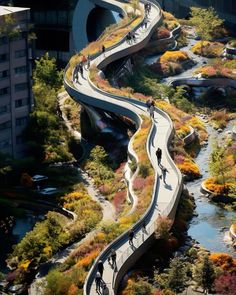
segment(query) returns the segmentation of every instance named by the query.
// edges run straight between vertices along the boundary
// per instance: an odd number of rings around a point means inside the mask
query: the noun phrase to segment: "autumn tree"
[[[202,52],[203,45],[203,41],[212,39],[214,31],[217,28],[223,24],[223,20],[220,19],[216,13],[216,12],[213,7],[207,8],[190,7],[191,11],[191,13],[190,22],[196,26],[196,31],[198,35],[201,39],[201,50]]]
[[[236,275],[234,274],[223,274],[217,278],[214,283],[214,287],[217,294],[224,295],[236,295]]]
[[[169,218],[164,216],[165,217],[159,216],[157,220],[156,221],[156,225],[155,234],[156,238],[162,239],[166,240],[171,237],[170,229],[172,224],[172,222]]]

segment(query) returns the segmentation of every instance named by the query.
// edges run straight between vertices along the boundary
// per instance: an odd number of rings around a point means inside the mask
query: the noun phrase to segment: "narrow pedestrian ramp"
[[[93,265],[88,275],[84,284],[84,295],[94,294],[103,294],[101,290],[96,292],[95,277],[97,270],[97,264],[100,259],[104,264],[103,280],[107,287],[108,294],[116,294],[119,283],[126,271],[146,250],[153,236],[155,229],[155,222],[159,215],[166,216],[174,218],[176,209],[180,195],[182,191],[182,178],[180,173],[170,156],[168,148],[173,136],[173,127],[172,122],[167,114],[155,107],[155,114],[152,128],[149,135],[147,143],[147,151],[151,162],[154,168],[156,173],[154,190],[151,204],[144,215],[134,226],[135,237],[134,242],[134,247],[129,246],[128,232],[124,233],[115,240],[104,249]],[[85,71],[83,77],[79,76],[79,82],[68,81],[65,73],[64,84],[67,91],[77,102],[100,108],[104,110],[120,114],[128,117],[136,122],[137,127],[142,123],[141,115],[148,116],[145,103],[131,98],[122,97],[105,92],[95,86],[89,79],[89,71]],[[151,11],[148,17],[148,23],[147,28],[143,28],[139,23],[133,31],[136,36],[136,40],[131,43],[127,43],[125,39],[121,42],[92,59],[91,65],[101,69],[116,60],[136,52],[141,49],[146,45],[155,29],[161,24],[162,20],[161,9],[155,0],[151,1],[145,1],[151,4]],[[162,164],[168,171],[165,184],[159,177],[161,170],[157,163],[155,151],[159,146],[162,150]],[[112,269],[107,259],[112,248],[114,248],[117,254],[117,265],[116,269]],[[146,226],[146,231],[142,231],[142,225],[144,219]],[[118,1],[112,0],[113,6]],[[110,0],[105,0],[106,4]],[[103,0],[99,0],[102,4]],[[141,1],[143,6],[144,1]]]

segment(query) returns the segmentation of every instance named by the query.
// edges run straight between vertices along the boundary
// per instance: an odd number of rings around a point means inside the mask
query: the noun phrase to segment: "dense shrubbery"
[[[55,162],[72,160],[73,156],[69,151],[68,143],[69,139],[68,133],[63,121],[58,114],[58,110],[57,93],[62,85],[62,72],[57,71],[55,59],[50,59],[48,54],[47,54],[36,62],[36,67],[33,76],[34,83],[33,88],[33,92],[35,100],[35,107],[33,111],[30,115],[30,119],[25,134],[30,149],[30,153],[34,158],[36,162],[50,163]]]
[[[218,129],[219,128],[225,128],[230,120],[232,119],[232,115],[231,115],[225,110],[221,110],[217,111],[213,111],[210,118],[211,124],[212,124],[214,128]]]
[[[36,266],[52,257],[60,248],[72,242],[76,239],[80,239],[88,232],[101,220],[102,216],[101,208],[99,204],[91,199],[82,184],[80,186],[80,191],[75,191],[64,196],[63,201],[63,206],[68,209],[75,212],[78,217],[75,221],[70,221],[65,217],[59,213],[51,212],[48,213],[44,221],[36,223],[35,227],[15,246],[13,252],[9,257],[8,264],[14,267],[27,269],[29,265]]]
[[[203,41],[199,41],[191,49],[193,53],[199,55],[204,56],[210,58],[215,57],[219,57],[222,55],[224,47],[224,44],[217,42]]]

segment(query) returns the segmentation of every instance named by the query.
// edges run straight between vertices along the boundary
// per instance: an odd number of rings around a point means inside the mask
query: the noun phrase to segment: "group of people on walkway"
[[[96,288],[96,292],[100,294],[105,295],[109,294],[109,290],[108,290],[107,286],[102,277],[103,277],[104,266],[102,260],[99,260],[97,266],[97,272],[95,278]],[[108,262],[112,268],[112,269],[116,270],[116,257],[117,255],[115,250],[113,249],[112,248],[108,257]]]
[[[75,68],[74,71],[74,75],[73,79],[77,84],[79,81],[79,73],[83,79],[84,77],[84,69],[87,70],[90,68],[91,59],[90,55],[87,55],[87,57],[84,55],[83,55],[80,62],[79,63]]]
[[[145,12],[145,16],[148,16],[150,14],[151,10],[151,3],[145,3],[144,8]]]

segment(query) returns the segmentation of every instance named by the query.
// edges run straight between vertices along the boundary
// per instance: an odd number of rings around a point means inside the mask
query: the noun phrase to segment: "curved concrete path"
[[[87,277],[84,286],[84,295],[96,294],[94,279],[97,269],[96,262],[101,259],[104,263],[105,268],[103,278],[109,290],[109,294],[115,294],[117,290],[120,279],[130,265],[143,253],[148,242],[153,235],[155,230],[155,222],[159,215],[167,216],[174,218],[178,200],[182,190],[182,178],[180,173],[173,162],[169,154],[168,147],[173,134],[173,127],[170,118],[163,111],[156,109],[155,116],[152,129],[147,142],[147,151],[151,162],[156,172],[155,186],[151,204],[141,220],[134,225],[135,236],[134,243],[134,248],[130,247],[128,241],[128,233],[126,232],[119,237],[106,248],[96,260]],[[66,80],[66,75],[64,81],[65,87],[69,94],[77,101],[127,116],[134,120],[138,126],[141,122],[141,115],[147,116],[146,106],[144,102],[117,96],[104,92],[94,86],[89,79],[89,72],[85,71],[84,77],[79,77],[79,83],[74,83]],[[106,52],[93,59],[91,64],[96,66],[101,69],[113,61],[137,51],[146,45],[152,33],[161,22],[162,18],[161,11],[158,5],[154,4],[155,1],[150,1],[152,6],[147,29],[142,29],[139,25],[135,30],[136,38],[136,42],[132,44],[128,44],[125,40]],[[158,146],[161,148],[163,153],[162,158],[162,164],[166,167],[168,171],[165,185],[158,177],[161,172],[157,164],[155,152]],[[108,264],[107,258],[111,248],[115,249],[117,253],[117,271],[112,270]],[[147,225],[147,230],[144,234],[141,229],[141,223],[144,218]],[[112,2],[118,2],[113,0]]]

